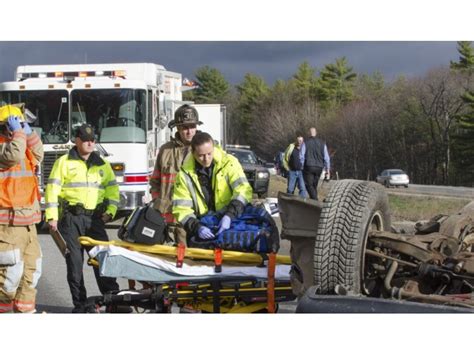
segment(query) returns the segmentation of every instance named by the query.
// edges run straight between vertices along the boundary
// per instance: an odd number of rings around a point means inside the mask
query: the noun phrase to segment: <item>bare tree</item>
[[[464,105],[461,96],[463,90],[462,85],[462,76],[446,68],[441,68],[429,72],[426,77],[416,82],[417,90],[417,98],[422,111],[423,117],[429,124],[430,134],[432,146],[434,150],[432,171],[434,175],[434,183],[439,183],[446,184],[450,182],[450,165],[451,159],[450,155],[451,137],[453,126],[456,122],[455,118],[462,112]]]

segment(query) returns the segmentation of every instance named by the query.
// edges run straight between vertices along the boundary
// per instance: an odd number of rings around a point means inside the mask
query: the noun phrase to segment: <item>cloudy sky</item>
[[[457,46],[456,42],[427,41],[417,42],[333,41],[229,41],[225,42],[209,41],[126,41],[87,42],[83,41],[46,42],[42,41],[27,42],[19,41],[0,41],[0,82],[13,80],[15,68],[19,65],[52,64],[143,62],[160,63],[169,70],[182,73],[184,77],[193,78],[197,68],[207,65],[219,69],[231,84],[238,84],[247,72],[262,76],[271,85],[276,79],[287,79],[293,74],[300,63],[306,61],[318,69],[344,55],[356,73],[365,73],[382,72],[387,80],[391,80],[400,75],[413,76],[422,75],[432,68],[448,65],[450,60],[458,60]]]

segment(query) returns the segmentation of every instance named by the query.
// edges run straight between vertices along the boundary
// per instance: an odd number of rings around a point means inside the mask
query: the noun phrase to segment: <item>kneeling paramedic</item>
[[[197,236],[203,240],[216,238],[214,233],[207,227],[200,223],[199,218],[211,211],[221,212],[223,216],[219,223],[216,235],[230,228],[232,219],[240,216],[246,206],[251,200],[253,192],[240,164],[236,158],[224,152],[219,146],[215,146],[212,138],[208,133],[198,132],[191,140],[191,150],[192,154],[187,157],[178,173],[173,193],[173,214],[177,221],[183,225],[188,237]]]
[[[53,166],[46,189],[46,218],[52,231],[58,230],[62,235],[70,252],[66,254],[67,278],[74,306],[73,313],[93,312],[86,305],[87,295],[84,283],[83,268],[84,256],[83,249],[78,240],[78,236],[88,236],[99,241],[109,241],[105,229],[105,224],[113,218],[117,210],[119,199],[119,188],[113,171],[109,162],[102,159],[98,153],[94,152],[95,144],[95,138],[92,126],[84,124],[76,131],[75,146],[69,152],[58,159]],[[98,270],[94,268],[95,277],[101,294],[120,289],[115,278],[101,277]]]
[[[36,286],[41,274],[41,265],[42,257],[35,224],[41,221],[38,184],[35,174],[35,168],[43,158],[43,146],[38,135],[31,128],[25,120],[22,112],[19,108],[11,105],[0,107],[0,313],[12,312],[25,313],[35,313]]]

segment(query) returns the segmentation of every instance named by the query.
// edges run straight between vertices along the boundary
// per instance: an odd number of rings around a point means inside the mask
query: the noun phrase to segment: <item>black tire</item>
[[[386,188],[390,188],[390,183],[386,180],[384,184],[384,185]]]
[[[352,180],[342,180],[336,182],[325,199],[318,227],[314,251],[314,281],[321,294],[333,294],[336,285],[340,285],[353,294],[371,294],[372,292],[368,285],[363,284],[365,268],[365,249],[369,230],[390,230],[391,224],[387,194],[382,186],[372,182]],[[370,288],[376,288],[373,284]]]

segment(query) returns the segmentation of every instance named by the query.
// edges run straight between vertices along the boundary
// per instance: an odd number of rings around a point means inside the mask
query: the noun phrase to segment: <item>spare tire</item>
[[[314,251],[314,281],[320,294],[333,294],[337,285],[342,286],[349,292],[355,294],[372,293],[364,284],[365,258],[365,250],[369,230],[390,230],[391,224],[387,194],[382,186],[371,182],[354,180],[342,180],[336,182],[325,199],[319,222]]]

